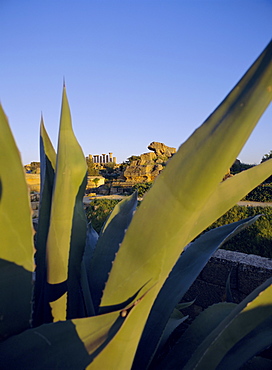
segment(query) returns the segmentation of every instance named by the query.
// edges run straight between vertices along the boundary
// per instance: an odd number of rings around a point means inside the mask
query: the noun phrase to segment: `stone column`
[[[103,163],[106,163],[105,158],[106,154],[102,154],[103,158]]]
[[[103,162],[102,156],[100,154],[100,164],[104,163]]]
[[[112,157],[113,153],[109,152],[109,161],[112,162],[113,162],[113,155]]]

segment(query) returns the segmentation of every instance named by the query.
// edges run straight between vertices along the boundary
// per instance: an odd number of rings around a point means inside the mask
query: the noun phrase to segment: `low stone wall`
[[[26,178],[27,186],[28,184],[29,190],[30,192],[34,191],[39,192],[40,190],[40,174],[27,174],[29,173],[25,174]]]
[[[187,301],[191,301],[195,299],[195,304],[187,311],[193,317],[203,309],[215,303],[225,301],[226,295],[226,282],[229,274],[231,273],[230,278],[230,286],[234,302],[238,303],[246,297],[252,291],[266,280],[272,276],[272,260],[254,255],[252,255],[220,249],[215,253],[186,294],[183,300]]]

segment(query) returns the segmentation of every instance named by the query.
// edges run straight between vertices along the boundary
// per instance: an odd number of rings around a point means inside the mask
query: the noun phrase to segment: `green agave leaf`
[[[261,55],[237,85],[217,109],[191,137],[181,146],[179,150],[168,163],[165,169],[155,182],[135,214],[117,255],[102,298],[102,305],[113,305],[123,301],[126,295],[131,295],[147,282],[146,289],[154,286],[141,308],[140,316],[135,316],[133,325],[137,327],[138,339],[133,330],[128,331],[126,341],[131,343],[129,338],[133,338],[135,349],[149,312],[158,293],[185,246],[202,231],[197,225],[202,209],[218,186],[227,170],[232,164],[261,116],[271,100],[272,90],[272,63],[271,58],[272,42]]]
[[[68,286],[68,296],[67,317],[68,319],[84,317],[88,315],[92,311],[93,305],[89,306],[91,299],[89,290],[87,285],[83,288],[82,282],[80,282],[82,269],[82,262],[86,244],[87,224],[87,220],[83,205],[83,199],[87,183],[87,172],[85,178],[80,187],[78,194],[77,193],[73,217],[69,259],[67,288]]]
[[[241,341],[256,330],[256,333],[265,326],[265,323],[271,322],[272,312],[272,277],[256,289],[238,305],[233,310],[209,335],[200,345],[195,352],[191,359],[186,365],[184,369],[189,369],[193,368],[198,369],[203,369],[206,365],[210,369],[215,369],[229,352]],[[256,352],[253,351],[251,355],[254,356],[260,349],[256,343]],[[264,332],[264,339],[266,335]]]
[[[120,347],[117,355],[102,361],[102,367],[97,366],[95,362],[97,357],[100,364],[101,354],[105,352],[122,329],[128,320],[131,320],[131,316],[143,303],[146,295],[142,295],[128,306],[121,310],[93,317],[62,321],[55,323],[45,324],[33,329],[27,330],[0,343],[0,363],[3,368],[44,369],[80,369],[84,368],[93,369],[124,368],[128,369],[133,358],[125,356],[120,362],[123,363],[125,358],[125,367],[115,367],[115,364],[119,362]],[[114,345],[115,347],[124,345],[117,339]],[[112,367],[107,365],[112,363]]]
[[[82,289],[84,293],[84,297],[86,310],[86,315],[87,317],[91,316],[95,316],[94,304],[90,292],[90,287],[88,277],[88,273],[90,269],[91,260],[92,260],[93,253],[95,249],[99,235],[92,226],[90,222],[87,226],[87,231],[85,248],[81,265],[81,281]]]
[[[272,160],[268,160],[260,164],[238,174],[220,183],[219,184],[216,189],[199,214],[196,224],[196,233],[198,234],[232,207],[247,194],[272,174]]]
[[[86,267],[90,268],[88,263],[90,263],[91,259],[97,243],[99,236],[95,229],[92,226],[90,222],[87,227],[86,245],[84,255],[85,260],[86,258]]]
[[[131,221],[137,205],[137,192],[136,192],[130,196],[125,198],[115,206],[102,230],[95,249],[89,268],[87,272],[89,284],[91,288],[91,294],[94,304],[95,310],[97,313],[102,294],[104,288],[116,254],[123,240],[126,231]]]
[[[181,312],[176,309],[175,308],[169,319],[165,327],[162,335],[160,339],[157,351],[159,353],[161,353],[162,348],[163,348],[170,336],[178,326],[180,326],[183,322],[187,320],[189,316],[184,316]]]
[[[32,272],[34,269],[34,262],[33,231],[29,196],[23,167],[21,161],[20,155],[11,132],[6,116],[0,104],[0,129],[1,133],[0,138],[0,286],[0,340],[14,334],[20,332],[29,326],[31,307],[32,283]],[[14,193],[20,200],[20,206],[15,212],[11,205],[11,201],[14,197]],[[20,312],[15,312],[18,307],[18,299],[23,299],[20,303]]]
[[[118,225],[120,230],[117,231],[121,234],[120,240],[121,239],[122,241],[124,232],[117,222],[116,222],[116,218],[118,218],[124,228],[129,226],[132,217],[134,212],[135,212],[137,205],[137,201],[138,193],[136,190],[133,194],[123,199],[118,203],[116,205],[109,216],[103,227],[101,231],[101,235],[102,233],[103,235],[110,224],[112,228],[112,222],[116,223]]]
[[[228,277],[226,283],[226,302],[234,302],[234,301],[231,289],[230,280],[231,282],[231,278],[232,268],[230,272],[228,275]]]
[[[1,130],[0,145],[0,200],[0,242],[1,248],[0,253],[0,257],[8,261],[13,262],[23,267],[29,271],[33,271],[33,233],[30,203],[24,170],[22,164],[20,155],[9,126],[7,118],[1,106],[0,107],[0,126]],[[20,206],[16,213],[10,205],[10,201],[14,196],[15,193],[20,201]]]
[[[1,315],[0,324],[0,342],[5,339],[15,334],[17,334],[30,327],[31,309],[32,287],[32,273],[21,266],[17,265],[14,263],[0,258],[0,317]]]
[[[111,369],[126,370],[131,368],[135,350],[135,339],[133,338],[138,338],[141,332],[141,327],[135,326],[135,319],[141,314],[146,312],[146,306],[143,310],[141,307],[147,304],[149,304],[147,299],[153,288],[139,298],[135,300],[129,307],[133,307],[128,316],[126,320],[118,332],[113,339],[94,360],[93,363],[86,369]],[[120,312],[126,312],[126,309]]]
[[[50,290],[59,290],[59,298],[50,304],[54,321],[66,319],[66,309],[67,299],[64,285],[68,278],[68,270],[71,238],[76,239],[76,232],[72,225],[75,223],[74,214],[78,212],[78,198],[82,193],[82,188],[85,181],[87,168],[84,155],[75,137],[72,129],[71,118],[65,87],[63,90],[58,147],[55,182],[51,211],[50,224],[47,241],[47,280],[50,285]],[[78,250],[78,260],[81,260],[84,252],[86,234],[85,230],[84,243]],[[80,231],[85,227],[83,226]]]
[[[48,180],[52,178],[52,169],[54,174],[56,167],[56,153],[51,141],[45,128],[44,124],[43,117],[41,117],[40,128],[40,166],[41,172],[40,170],[41,176],[41,198],[45,190],[44,187],[46,186],[44,181],[50,181]],[[52,187],[52,180],[50,184],[51,186],[49,187]]]
[[[56,165],[56,153],[44,126],[43,118],[41,118],[40,131],[40,179],[40,195],[39,214],[38,227],[35,242],[36,253],[35,256],[36,265],[33,304],[32,325],[37,326],[45,323],[52,322],[52,318],[51,309],[49,304],[46,290],[47,286],[46,248],[47,237],[50,223],[51,204],[52,200],[54,182]]]
[[[214,252],[224,244],[228,240],[245,228],[255,222],[259,216],[255,216],[247,219],[210,230],[191,243],[181,255],[163,286],[156,299],[145,326],[142,337],[139,344],[134,363],[135,368],[147,368],[155,352],[165,327],[174,308],[180,301],[195,280]]]
[[[159,361],[155,362],[153,367],[157,369],[182,369],[183,367],[193,354],[195,350],[210,333],[215,328],[219,325],[222,321],[237,305],[233,303],[229,303],[223,302],[212,305],[201,313],[199,315],[188,328],[178,341],[164,358],[160,358]]]
[[[266,349],[272,345],[272,316],[271,316],[261,324],[258,326],[247,335],[232,348],[223,359],[217,368],[219,370],[238,369],[255,355]],[[270,361],[270,368],[271,370],[272,361]],[[258,367],[262,369],[265,367]]]
[[[18,369],[85,369],[112,339],[120,329],[127,317],[122,317],[119,312],[114,312],[109,314],[88,318],[71,320],[43,325],[36,328],[28,330],[5,341],[0,344],[0,358],[1,368]]]
[[[195,300],[195,298],[193,301],[187,302],[183,302],[176,305],[176,309],[181,311],[182,310],[189,307],[194,304]]]
[[[246,363],[244,369],[249,370],[254,370],[258,369],[265,370],[271,370],[272,366],[272,360],[270,360],[266,358],[259,357],[255,357]]]

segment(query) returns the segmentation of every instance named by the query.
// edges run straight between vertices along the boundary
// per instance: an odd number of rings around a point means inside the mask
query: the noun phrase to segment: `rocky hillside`
[[[127,182],[138,183],[149,182],[154,180],[163,169],[167,161],[176,153],[176,149],[172,147],[169,147],[162,143],[156,142],[152,142],[148,147],[150,152],[140,155],[138,159],[132,160],[126,168],[124,172],[124,177]]]

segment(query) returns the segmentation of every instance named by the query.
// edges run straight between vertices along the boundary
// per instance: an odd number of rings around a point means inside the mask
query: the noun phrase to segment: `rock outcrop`
[[[176,149],[169,147],[162,143],[153,142],[147,147],[153,152],[145,153],[139,156],[139,159],[131,161],[124,171],[124,177],[127,182],[137,183],[150,182],[154,180],[164,168],[165,165],[168,160],[176,151]]]
[[[176,153],[176,148],[166,146],[165,144],[157,142],[153,142],[149,144],[148,149],[152,151],[154,151],[157,156],[162,156],[160,155],[166,156],[169,158],[174,154]]]

